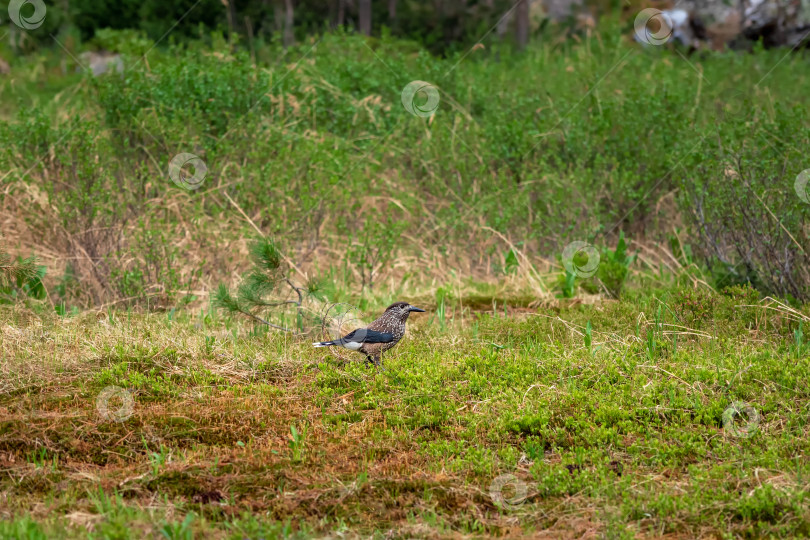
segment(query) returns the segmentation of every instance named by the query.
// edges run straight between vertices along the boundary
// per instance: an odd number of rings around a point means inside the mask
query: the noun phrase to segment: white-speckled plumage
[[[359,329],[338,340],[327,342],[314,343],[314,347],[333,346],[340,346],[360,352],[366,356],[367,360],[380,366],[382,353],[394,347],[405,335],[406,323],[411,312],[423,312],[424,310],[415,307],[405,302],[396,302],[388,307],[383,314],[364,329]]]

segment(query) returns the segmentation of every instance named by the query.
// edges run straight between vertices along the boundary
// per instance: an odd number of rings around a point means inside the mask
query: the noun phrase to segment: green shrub
[[[704,287],[696,288],[684,288],[680,289],[673,295],[671,307],[676,317],[676,324],[699,330],[703,328],[714,319],[714,314],[718,299],[716,293]]]
[[[706,141],[701,152],[704,158],[695,168],[697,174],[682,183],[681,207],[691,220],[702,258],[712,271],[716,287],[749,283],[765,292],[802,301],[810,300],[810,266],[806,248],[810,243],[806,224],[810,218],[810,204],[804,203],[794,189],[794,180],[803,168],[804,155],[798,149],[810,142],[810,128],[804,125],[803,118],[808,110],[804,104],[789,107],[777,102],[771,114],[760,113],[746,122],[743,133],[736,132],[742,125],[733,125],[713,140]]]
[[[504,250],[491,229],[534,257],[553,258],[562,238],[593,238],[602,230],[644,230],[645,242],[667,241],[671,219],[685,218],[690,228],[691,260],[707,268],[716,287],[750,282],[761,291],[802,300],[807,295],[806,224],[808,208],[791,189],[809,134],[802,122],[808,96],[798,91],[809,78],[792,57],[770,70],[784,55],[765,50],[738,57],[706,55],[705,71],[738,87],[751,87],[766,75],[779,102],[772,108],[753,98],[738,115],[718,114],[717,103],[726,88],[696,92],[691,67],[666,51],[631,53],[620,40],[553,46],[538,43],[521,55],[498,45],[475,51],[456,67],[459,58],[435,58],[412,43],[387,37],[370,40],[340,32],[326,34],[314,49],[306,42],[285,52],[276,44],[257,46],[254,55],[216,33],[198,41],[162,45],[150,52],[148,62],[134,62],[144,43],[138,32],[102,31],[96,44],[125,52],[124,76],[92,78],[56,118],[76,118],[69,123],[53,122],[48,108],[21,109],[15,119],[0,122],[0,168],[10,171],[0,190],[46,194],[26,213],[31,229],[76,251],[76,279],[94,281],[92,300],[186,288],[203,262],[219,255],[211,249],[191,264],[179,264],[179,238],[204,238],[213,224],[235,218],[242,221],[229,232],[237,239],[256,226],[289,249],[307,245],[306,252],[349,241],[350,250],[338,250],[348,276],[362,267],[357,289],[378,279],[367,274],[376,249],[382,250],[380,261],[411,254],[422,266],[434,264],[423,247],[435,247],[447,268],[461,258],[473,266]],[[200,189],[182,194],[167,177],[167,164],[178,153],[194,153],[206,163],[209,173]],[[409,115],[400,102],[402,88],[416,77],[436,85],[441,99],[437,112],[430,120]],[[582,287],[597,292],[596,279],[615,297],[626,289],[630,256],[604,250],[598,275]],[[561,287],[569,297],[575,294],[573,278],[561,277]],[[482,263],[493,272],[515,269],[510,258],[505,269]],[[254,222],[248,225],[234,204]],[[621,68],[606,72],[621,59]]]
[[[616,249],[612,251],[606,247],[602,247],[599,265],[594,279],[585,280],[582,285],[583,289],[593,294],[600,292],[600,284],[609,295],[614,298],[619,298],[629,273],[629,269],[637,255],[628,255],[626,242],[623,231],[620,231]]]

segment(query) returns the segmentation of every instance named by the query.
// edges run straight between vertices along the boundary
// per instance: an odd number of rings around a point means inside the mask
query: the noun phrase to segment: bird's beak
[[[414,306],[410,305],[408,309],[409,312],[425,312],[425,310],[423,309],[418,308]]]

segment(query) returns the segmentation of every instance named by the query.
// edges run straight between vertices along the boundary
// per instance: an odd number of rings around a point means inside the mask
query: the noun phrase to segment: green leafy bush
[[[790,107],[778,102],[770,114],[761,112],[742,125],[736,124],[713,140],[707,140],[701,150],[704,159],[695,166],[696,174],[682,182],[681,208],[691,220],[703,261],[710,269],[717,287],[749,283],[764,292],[802,301],[810,300],[810,261],[806,249],[810,244],[807,224],[810,220],[810,207],[794,190],[795,179],[802,169],[807,167],[803,154],[798,149],[810,142],[810,129],[802,122],[808,109],[804,103]]]
[[[629,273],[629,269],[636,257],[627,253],[627,245],[623,231],[620,231],[616,249],[611,251],[608,247],[602,247],[599,265],[594,279],[585,280],[582,285],[583,289],[593,294],[599,292],[602,286],[611,297],[616,298],[620,296]]]
[[[714,319],[714,314],[718,300],[717,295],[712,291],[704,287],[699,287],[695,288],[685,288],[679,289],[672,299],[672,303],[671,307],[676,317],[677,324],[693,329],[701,329]]]

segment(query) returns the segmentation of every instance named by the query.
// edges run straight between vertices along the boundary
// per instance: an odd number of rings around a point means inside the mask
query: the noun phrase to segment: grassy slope
[[[151,50],[148,63],[129,58],[124,77],[88,78],[62,65],[73,61],[60,49],[15,61],[12,74],[0,81],[0,169],[11,171],[0,180],[0,216],[9,248],[16,255],[38,255],[48,267],[46,285],[52,290],[68,275],[82,281],[58,299],[83,309],[127,298],[175,305],[189,289],[201,299],[221,281],[231,283],[247,262],[244,241],[258,229],[274,238],[303,271],[313,275],[335,270],[329,280],[359,293],[364,282],[401,283],[413,273],[446,282],[454,269],[462,278],[490,279],[512,247],[521,248],[534,265],[555,259],[573,239],[612,247],[619,229],[639,243],[667,245],[676,235],[696,253],[723,251],[731,266],[743,262],[734,246],[746,254],[796,252],[790,267],[805,277],[802,252],[807,252],[807,208],[793,191],[796,175],[807,167],[803,150],[809,142],[806,58],[777,49],[749,54],[701,53],[685,58],[673,51],[637,48],[616,26],[576,42],[541,39],[521,55],[491,41],[464,57],[435,58],[408,41],[328,34],[314,47],[315,37],[284,53],[272,46],[259,48],[255,66],[245,50],[221,44],[193,43]],[[210,171],[203,187],[191,193],[176,187],[167,174],[170,160],[180,152],[199,154]],[[416,78],[440,88],[439,110],[430,120],[408,114],[401,102],[402,89]],[[689,226],[691,208],[702,207],[705,219],[728,230],[757,230],[755,238],[733,239],[712,233],[717,246],[705,244]],[[385,271],[371,278],[367,269],[381,266]]]
[[[85,536],[87,526],[97,537],[136,538],[161,528],[171,539],[194,533],[237,538],[320,535],[331,532],[404,538],[492,534],[515,535],[547,529],[548,537],[617,536],[721,537],[800,536],[810,534],[808,405],[808,354],[797,350],[788,312],[747,306],[753,298],[664,291],[625,300],[518,311],[462,312],[456,304],[444,330],[431,313],[414,317],[406,340],[386,360],[387,370],[376,373],[359,364],[339,365],[327,352],[278,334],[246,334],[242,323],[205,316],[168,320],[165,315],[89,314],[71,319],[43,320],[20,308],[0,310],[2,385],[0,392],[0,537],[37,537],[37,531]],[[121,423],[103,421],[95,405],[100,392],[111,384],[131,389],[135,414]],[[751,403],[761,417],[751,438],[735,436],[731,425],[723,429],[722,414],[735,400]],[[499,509],[490,492],[494,479],[510,473],[526,486],[526,502]],[[593,323],[592,352],[584,343],[586,321]],[[502,493],[508,503],[515,489],[509,484]]]

